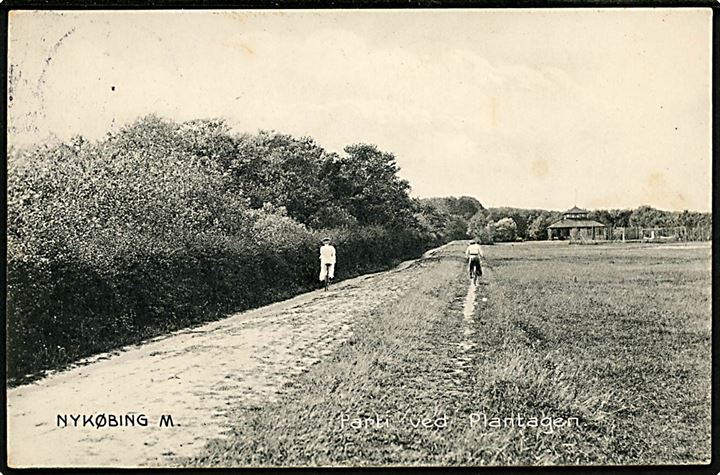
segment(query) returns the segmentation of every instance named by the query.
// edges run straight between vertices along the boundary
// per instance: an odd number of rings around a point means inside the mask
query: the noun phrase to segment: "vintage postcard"
[[[9,12],[7,107],[7,465],[12,468],[51,467],[585,466],[710,464],[711,454],[711,64],[712,12],[710,8],[552,9],[18,11]]]

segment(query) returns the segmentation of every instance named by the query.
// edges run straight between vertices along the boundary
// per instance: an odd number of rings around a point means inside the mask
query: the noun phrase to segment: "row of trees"
[[[94,143],[78,136],[65,143],[44,144],[27,149],[11,151],[8,160],[8,368],[11,377],[44,368],[61,365],[76,358],[285,297],[317,286],[319,239],[332,235],[338,249],[338,278],[380,269],[452,238],[463,237],[467,227],[456,220],[453,208],[428,207],[408,197],[409,183],[399,178],[395,156],[368,144],[349,145],[342,156],[325,150],[309,138],[275,133],[233,134],[224,122],[203,120],[177,123],[150,115]]]
[[[630,210],[625,209],[621,210],[616,209],[608,210],[595,210],[590,212],[589,217],[610,226],[617,227],[639,227],[643,228],[662,227],[712,227],[712,213],[691,212],[687,210],[680,212],[665,211],[653,208],[649,206],[641,206],[637,208]]]
[[[482,209],[468,220],[468,232],[485,243],[524,240],[542,240],[547,239],[547,228],[554,222],[562,218],[562,212],[537,209],[524,209],[503,207]],[[638,227],[642,228],[665,227],[712,228],[712,214],[686,211],[676,212],[660,210],[647,206],[641,206],[634,209],[602,209],[589,211],[588,219],[594,220],[611,227]]]

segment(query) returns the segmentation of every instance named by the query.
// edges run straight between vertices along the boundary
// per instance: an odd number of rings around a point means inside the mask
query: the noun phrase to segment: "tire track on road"
[[[489,275],[487,268],[485,268],[483,276],[478,284],[469,282],[466,296],[463,305],[462,313],[463,317],[462,332],[462,337],[457,345],[460,350],[455,362],[457,368],[455,373],[461,377],[469,376],[468,371],[475,367],[475,352],[473,351],[477,345],[473,336],[476,332],[476,316],[478,308],[478,298],[480,298],[480,304],[487,302],[487,292],[483,289],[489,284],[487,282]]]

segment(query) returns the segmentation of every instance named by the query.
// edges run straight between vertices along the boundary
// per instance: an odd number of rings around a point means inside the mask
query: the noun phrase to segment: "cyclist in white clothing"
[[[321,265],[319,279],[322,283],[327,276],[331,281],[334,277],[334,271],[336,260],[336,251],[335,247],[331,245],[331,238],[323,238],[323,244],[320,249],[320,261]]]

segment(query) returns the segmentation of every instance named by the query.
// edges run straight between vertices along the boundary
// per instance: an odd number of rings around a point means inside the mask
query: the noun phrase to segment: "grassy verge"
[[[210,442],[202,455],[186,463],[193,466],[422,465],[647,464],[706,462],[710,451],[710,281],[708,250],[682,251],[606,247],[496,246],[487,250],[493,267],[486,284],[478,289],[475,319],[467,323],[461,313],[468,286],[461,260],[450,256],[463,252],[457,245],[440,252],[440,258],[407,271],[417,273],[414,287],[404,296],[354,324],[354,337],[329,358],[303,375],[279,402],[258,408],[237,408],[237,424],[228,440]],[[464,373],[455,372],[466,363]]]

